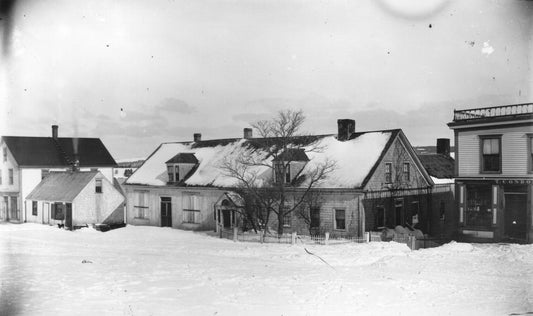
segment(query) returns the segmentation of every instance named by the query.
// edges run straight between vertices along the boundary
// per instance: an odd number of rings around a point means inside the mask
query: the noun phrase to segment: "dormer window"
[[[167,167],[168,181],[170,183],[177,183],[185,179],[188,174],[199,162],[193,153],[180,153],[175,156],[166,162]]]
[[[276,183],[281,183],[290,184],[294,179],[301,171],[309,160],[304,150],[302,149],[287,149],[278,156],[274,158],[273,162],[274,166],[274,179]]]

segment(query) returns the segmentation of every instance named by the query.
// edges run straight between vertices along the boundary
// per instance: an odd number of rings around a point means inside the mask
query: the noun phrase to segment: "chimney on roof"
[[[57,139],[58,137],[58,125],[52,125],[52,138]]]
[[[351,119],[339,119],[337,120],[338,124],[338,134],[337,139],[340,141],[345,141],[350,139],[351,135],[355,133],[355,120]]]
[[[193,136],[194,142],[198,142],[201,141],[201,133],[194,133]]]
[[[244,128],[243,131],[243,138],[247,139],[251,139],[253,136],[253,132],[252,128]]]
[[[448,156],[450,155],[450,139],[448,138],[438,138],[437,141],[437,149],[436,147],[437,154],[442,154]]]

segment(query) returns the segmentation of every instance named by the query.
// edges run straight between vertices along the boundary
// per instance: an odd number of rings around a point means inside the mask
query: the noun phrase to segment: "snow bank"
[[[533,273],[533,245],[512,245],[451,243],[439,248],[411,251],[404,244],[382,242],[323,246],[244,243],[221,239],[202,233],[165,228],[142,226],[129,226],[104,233],[90,233],[90,229],[71,232],[54,227],[35,224],[0,224],[0,315],[275,315],[397,315],[401,314],[442,315],[505,315],[531,311],[531,277]]]

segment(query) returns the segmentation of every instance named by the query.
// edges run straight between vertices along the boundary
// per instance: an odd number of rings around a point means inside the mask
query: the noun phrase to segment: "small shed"
[[[51,173],[42,180],[25,199],[32,202],[31,213],[26,215],[29,221],[52,225],[63,224],[70,229],[77,227],[100,223],[112,225],[122,224],[124,220],[124,213],[123,208],[124,196],[109,180],[98,171],[81,172],[75,171],[73,172],[63,172]]]

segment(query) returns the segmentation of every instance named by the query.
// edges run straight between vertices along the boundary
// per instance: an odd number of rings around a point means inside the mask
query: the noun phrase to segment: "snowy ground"
[[[503,315],[533,312],[533,245],[490,245],[451,243],[439,248],[411,251],[404,244],[382,243],[317,246],[240,243],[214,238],[204,234],[157,227],[128,227],[104,233],[88,229],[72,232],[37,224],[0,224],[0,315],[271,315]],[[330,266],[305,252],[304,247],[323,258]]]

